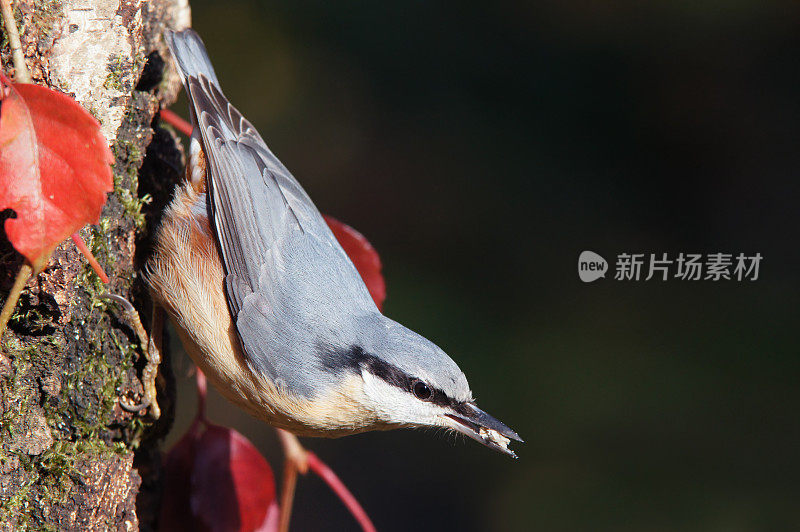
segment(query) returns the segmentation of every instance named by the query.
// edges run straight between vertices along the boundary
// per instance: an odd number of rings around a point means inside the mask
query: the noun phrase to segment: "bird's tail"
[[[197,192],[206,190],[206,172],[207,162],[202,147],[202,136],[198,129],[197,115],[199,111],[191,85],[195,85],[195,90],[207,91],[217,94],[224,99],[219,82],[203,42],[199,35],[193,29],[186,29],[179,32],[165,31],[165,38],[173,57],[178,72],[190,103],[189,107],[193,129],[190,140],[189,149],[189,157],[186,176],[188,181]],[[208,110],[218,115],[218,109],[213,108]],[[207,81],[200,82],[201,77]]]
[[[203,42],[199,35],[191,28],[178,32],[167,30],[165,34],[167,43],[173,56],[183,83],[186,88],[187,78],[192,77],[198,78],[201,74],[219,88],[219,83]]]

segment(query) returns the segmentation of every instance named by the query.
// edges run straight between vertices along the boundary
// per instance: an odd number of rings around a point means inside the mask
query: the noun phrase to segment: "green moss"
[[[105,302],[97,296],[104,287],[91,283],[81,285],[87,300],[94,302],[87,321],[95,323],[95,327],[83,327],[80,332],[93,336],[81,340],[83,350],[77,364],[61,375],[61,390],[57,400],[44,402],[42,409],[56,441],[39,456],[11,453],[0,454],[0,464],[3,459],[18,461],[17,471],[24,477],[24,481],[9,499],[0,500],[0,522],[10,522],[16,518],[16,528],[41,530],[48,526],[48,517],[41,513],[44,507],[49,511],[58,506],[69,506],[71,495],[83,481],[80,465],[89,461],[107,458],[111,455],[126,455],[135,446],[109,437],[108,427],[114,423],[118,391],[124,383],[125,373],[132,367],[135,348],[118,331],[111,327]],[[28,407],[28,401],[37,399],[37,394],[29,393],[31,383],[25,380],[36,360],[49,355],[48,350],[56,350],[56,346],[47,341],[42,341],[37,346],[15,354],[13,361],[13,375],[5,384],[4,396],[9,400],[0,417],[0,430],[7,432],[2,439],[12,441],[18,424]],[[140,421],[136,426],[142,431],[146,428]]]
[[[23,290],[12,315],[9,325],[11,327],[23,327],[28,334],[41,335],[47,335],[51,334],[56,330],[53,326],[54,316],[57,312],[55,309],[42,305],[40,300],[32,294],[30,290]]]
[[[84,339],[85,345],[80,364],[71,371],[65,372],[62,379],[62,396],[82,396],[87,388],[93,391],[93,395],[84,401],[73,401],[46,412],[54,424],[62,417],[69,420],[73,430],[73,436],[90,442],[98,440],[99,436],[113,422],[119,391],[125,383],[125,375],[133,366],[134,361],[138,358],[138,344],[132,343],[109,323],[114,309],[106,299],[100,297],[107,288],[87,265],[82,273],[84,281],[80,284],[92,309],[92,314],[98,314],[98,326],[81,331],[92,336]],[[142,432],[147,426],[135,417],[127,431],[132,432]],[[93,252],[100,255],[104,252],[102,246],[94,245]],[[138,436],[135,441],[128,438],[131,450],[138,446]],[[127,449],[122,442],[116,442],[117,451]]]
[[[49,39],[54,31],[56,21],[62,17],[63,9],[63,2],[60,0],[37,0],[34,4],[31,19],[31,24],[37,29],[40,36],[45,39]]]
[[[4,398],[3,407],[0,411],[0,439],[4,442],[13,442],[19,439],[19,432],[26,429],[23,422],[38,394],[34,393],[35,382],[31,380],[31,374],[41,359],[45,359],[54,354],[56,348],[52,339],[48,337],[23,348],[21,342],[9,332],[5,335],[10,338],[4,344],[6,354],[12,359],[12,371],[9,377],[0,380],[0,395]],[[14,452],[5,447],[0,447],[0,466],[14,472],[17,477],[11,496],[4,499],[0,498],[0,523],[13,523],[15,529],[25,530],[38,528],[29,523],[30,512],[35,508],[32,496],[39,478],[33,458],[24,453]]]
[[[145,61],[144,53],[138,52],[130,59],[117,54],[111,55],[106,66],[107,74],[104,84],[105,89],[117,90],[124,93],[130,93],[134,88],[135,81],[144,65]]]
[[[97,438],[85,438],[72,441],[64,440],[56,442],[40,456],[35,459],[23,454],[4,453],[0,450],[0,464],[14,459],[25,479],[21,486],[7,499],[0,502],[0,523],[15,523],[15,529],[57,530],[53,524],[46,522],[46,516],[40,514],[43,508],[51,509],[55,506],[65,506],[69,504],[70,497],[79,485],[86,480],[84,475],[80,470],[80,464],[107,458],[112,455],[126,455],[129,451],[120,443],[109,444]]]
[[[10,379],[4,379],[0,384],[0,393],[4,399],[3,406],[0,416],[0,430],[2,434],[2,440],[7,442],[14,441],[19,418],[27,411],[28,403],[31,399],[31,394],[24,393],[29,387],[29,383],[25,381],[25,377],[29,372],[31,365],[30,361],[31,357],[36,351],[35,346],[24,350],[13,352],[7,349],[12,361],[12,374]]]
[[[131,162],[141,161],[144,155],[135,143],[127,140],[121,140],[112,145],[112,151],[116,159]]]
[[[24,345],[12,330],[7,332],[3,348],[12,362],[11,372],[0,380],[0,394],[4,399],[0,413],[0,440],[6,442],[19,441],[19,431],[25,430],[33,408],[41,410],[54,438],[53,444],[38,457],[0,447],[0,466],[7,466],[14,473],[13,490],[0,499],[0,521],[20,530],[36,530],[55,529],[60,515],[71,503],[71,498],[84,481],[80,468],[88,461],[106,459],[112,455],[126,455],[136,448],[147,425],[140,419],[125,422],[124,433],[108,429],[119,423],[117,406],[119,390],[125,386],[126,373],[130,371],[137,354],[137,344],[130,342],[123,332],[115,328],[106,300],[98,296],[107,289],[86,265],[77,281],[76,306],[87,309],[64,330],[76,340],[79,356],[64,354],[64,341],[58,341],[58,334],[38,338],[26,337]],[[38,378],[52,372],[59,368],[61,387],[57,397],[40,396]],[[108,252],[106,239],[102,237],[111,222],[105,220],[90,236],[91,247],[98,256]],[[19,317],[29,320],[30,312]]]
[[[135,350],[127,342],[123,344],[119,339],[116,331],[110,328],[108,323],[103,323],[92,331],[95,336],[87,339],[81,362],[75,369],[64,374],[62,380],[62,394],[73,395],[83,395],[87,386],[95,391],[95,396],[91,397],[80,406],[71,403],[52,413],[68,416],[77,429],[76,435],[80,437],[90,437],[95,435],[109,424],[113,416],[113,410],[117,400],[117,390],[123,383],[123,374],[132,367]],[[103,288],[101,284],[96,292],[94,287],[84,287],[90,295],[94,312],[108,313],[107,301],[98,296]],[[121,361],[109,362],[106,350],[110,343],[116,346],[122,355]],[[90,386],[96,382],[100,386]],[[109,321],[107,317],[103,322]]]
[[[114,54],[110,57],[106,67],[108,73],[103,86],[108,89],[117,90],[121,92],[128,92],[132,90],[133,64],[128,60],[122,56]]]
[[[151,202],[152,198],[147,194],[142,197],[135,196],[131,191],[138,189],[138,169],[145,156],[134,142],[122,140],[115,143],[112,148],[117,163],[115,170],[120,166],[124,171],[115,171],[114,180],[114,193],[124,210],[125,216],[133,221],[137,230],[143,229],[145,224],[145,217],[142,211],[143,206]]]
[[[29,510],[31,503],[31,497],[32,487],[38,479],[37,475],[33,474],[30,461],[25,455],[26,463],[16,455],[0,450],[0,462],[4,465],[13,459],[19,465],[26,476],[25,480],[14,490],[12,494],[8,499],[0,500],[0,523],[12,526],[14,530],[26,530],[31,529],[28,518]]]
[[[123,187],[115,188],[115,192],[118,192],[118,198],[124,210],[126,217],[132,219],[137,230],[143,229],[145,225],[145,216],[142,212],[142,207],[152,201],[151,195],[147,194],[141,197],[134,196],[129,189]]]

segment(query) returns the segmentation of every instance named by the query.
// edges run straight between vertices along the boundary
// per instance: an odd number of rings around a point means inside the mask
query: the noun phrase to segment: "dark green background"
[[[762,2],[562,2],[517,3],[353,2],[193,2],[194,25],[206,42],[227,96],[256,126],[322,210],[360,229],[382,254],[388,286],[386,313],[440,344],[465,370],[480,405],[524,436],[517,462],[469,441],[429,431],[400,431],[304,442],[337,470],[382,530],[787,530],[800,528],[800,450],[798,372],[798,169],[800,165],[800,9]],[[610,277],[587,286],[577,279],[577,255],[588,248],[612,260],[621,252],[760,252],[764,258],[757,282],[619,282]],[[307,478],[298,487],[293,530],[353,530],[351,517],[317,478]],[[281,457],[273,431],[215,397],[210,416],[245,433],[280,471]],[[173,442],[195,409],[186,356],[176,366],[182,391]]]

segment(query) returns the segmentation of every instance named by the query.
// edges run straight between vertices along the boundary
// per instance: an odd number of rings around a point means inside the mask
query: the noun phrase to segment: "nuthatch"
[[[154,254],[145,270],[154,300],[167,309],[190,356],[224,396],[258,418],[301,436],[337,437],[366,431],[408,427],[441,427],[456,430],[496,450],[515,456],[508,446],[510,439],[522,441],[515,432],[477,407],[466,378],[454,361],[435,344],[380,313],[356,270],[301,185],[270,150],[254,127],[225,99],[203,43],[193,29],[175,33],[165,35],[189,99],[193,124],[186,184],[179,186],[158,230]]]

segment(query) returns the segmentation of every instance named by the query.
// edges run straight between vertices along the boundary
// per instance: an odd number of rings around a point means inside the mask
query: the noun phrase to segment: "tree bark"
[[[132,328],[100,294],[114,293],[132,300],[147,325],[150,303],[138,272],[149,249],[150,233],[182,170],[182,152],[174,133],[154,121],[158,108],[174,101],[180,82],[168,63],[162,34],[165,27],[180,29],[189,25],[188,0],[23,0],[13,3],[25,58],[34,81],[70,94],[98,119],[115,156],[114,187],[97,226],[88,226],[80,232],[110,278],[108,286],[101,283],[69,240],[56,249],[47,269],[28,283],[3,338],[0,356],[0,530],[114,530],[153,529],[160,496],[158,440],[170,428],[174,387],[169,385],[168,362],[162,362],[158,396],[162,417],[155,421],[147,410],[138,414],[125,411],[120,402],[134,403],[142,397],[143,351]],[[5,297],[23,260],[0,231],[0,299]],[[0,52],[5,73],[13,74],[11,54],[5,35]],[[5,211],[3,221],[13,214]]]

